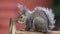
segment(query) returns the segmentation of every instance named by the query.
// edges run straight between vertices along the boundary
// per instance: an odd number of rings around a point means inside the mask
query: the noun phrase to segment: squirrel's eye
[[[24,17],[19,17],[22,18]]]

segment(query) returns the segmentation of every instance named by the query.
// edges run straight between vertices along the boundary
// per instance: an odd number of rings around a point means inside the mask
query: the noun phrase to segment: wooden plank
[[[49,31],[48,34],[60,34],[60,31]]]
[[[33,32],[25,31],[16,31],[16,34],[45,34],[43,33],[37,32]]]
[[[38,32],[34,32],[22,31],[16,31],[16,34],[43,34],[45,33]],[[46,33],[47,34],[60,34],[60,31],[48,31],[50,32]]]
[[[9,34],[15,34],[16,32],[16,25],[15,21],[11,18],[10,19],[9,31]]]

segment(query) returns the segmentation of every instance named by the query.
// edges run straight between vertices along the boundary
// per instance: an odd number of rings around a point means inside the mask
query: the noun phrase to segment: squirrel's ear
[[[24,11],[26,7],[25,6],[18,3],[17,7],[22,11]]]
[[[30,10],[25,7],[25,6],[18,3],[17,7],[21,10],[23,14],[28,13],[30,14],[32,12]]]

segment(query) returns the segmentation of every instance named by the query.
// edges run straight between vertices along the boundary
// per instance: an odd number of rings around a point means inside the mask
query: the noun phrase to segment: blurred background
[[[53,7],[53,12],[55,13],[56,25],[55,23],[56,26],[54,30],[59,30],[60,32],[60,0],[53,0],[53,5],[52,9]]]
[[[33,10],[34,7],[39,6],[50,8],[52,8],[54,13],[55,13],[56,25],[55,23],[56,27],[52,30],[57,30],[55,31],[60,30],[60,22],[59,24],[60,18],[60,0],[0,0],[0,34],[8,34],[9,22],[10,17],[13,17],[11,18],[16,19],[16,18],[18,14],[17,8],[18,10],[17,5],[17,3],[19,3],[27,7],[28,9]],[[24,26],[23,24],[18,24],[17,22],[16,26],[17,24],[17,30],[19,30],[25,27]]]

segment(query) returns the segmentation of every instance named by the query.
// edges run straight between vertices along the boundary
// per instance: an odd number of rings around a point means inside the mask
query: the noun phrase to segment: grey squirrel
[[[21,9],[23,11],[23,13],[21,13],[21,15],[18,16],[25,17],[24,23],[26,24],[26,28],[25,29],[26,31],[30,31],[31,28],[34,28],[34,31],[38,31],[38,32],[48,32],[49,28],[51,30],[54,28],[55,21],[54,21],[54,14],[52,14],[51,10],[48,10],[48,9],[47,10],[44,8],[43,7],[35,7],[33,11],[28,10],[26,7],[23,6],[23,5],[18,5],[18,8]],[[21,23],[20,19],[18,22]],[[22,14],[23,16],[21,16]],[[51,15],[52,17],[50,17]],[[50,11],[48,12],[48,11]],[[52,22],[54,22],[52,23]],[[22,9],[21,8],[22,8]],[[45,10],[45,11],[44,11]],[[25,14],[25,15],[24,15]],[[20,17],[19,17],[20,18]],[[52,21],[51,21],[52,20]],[[22,22],[23,23],[23,22]]]

